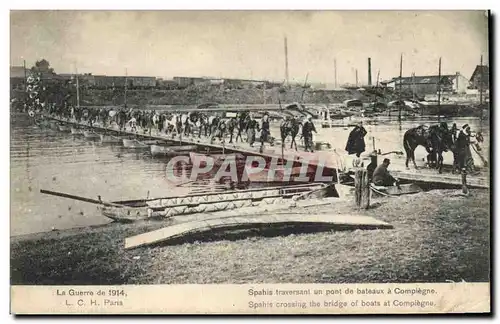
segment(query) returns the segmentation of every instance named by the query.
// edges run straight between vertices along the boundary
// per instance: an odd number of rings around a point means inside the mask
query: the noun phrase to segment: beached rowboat
[[[375,185],[372,183],[370,188],[375,195],[376,196],[399,196],[409,194],[413,194],[417,193],[422,192],[422,189],[417,185],[412,183],[410,184],[401,184],[399,188],[395,186],[379,186]]]

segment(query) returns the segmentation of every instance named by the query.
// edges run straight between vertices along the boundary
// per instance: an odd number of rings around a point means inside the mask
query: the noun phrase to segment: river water
[[[165,170],[169,159],[152,158],[147,152],[126,150],[120,145],[106,145],[47,128],[41,128],[33,124],[33,120],[26,115],[15,114],[11,116],[11,188],[11,235],[16,235],[47,231],[53,229],[63,229],[108,223],[107,219],[101,216],[95,205],[40,193],[41,188],[96,199],[99,194],[106,201],[113,201],[151,197],[186,195],[201,186],[214,190],[214,184],[198,182],[190,186],[177,187],[167,180]],[[375,137],[375,146],[383,151],[402,150],[401,139],[405,130],[422,123],[422,121],[408,121],[403,123],[391,122],[378,125],[365,125],[368,132],[367,139],[367,149],[371,149],[371,136]],[[315,139],[329,142],[339,150],[343,150],[350,130],[342,128],[322,129],[319,123],[316,125],[318,132]],[[461,118],[447,122],[456,122],[459,127],[466,123],[470,124],[473,130],[478,130],[480,126],[477,119]],[[486,136],[484,148],[488,150],[489,138],[489,130],[487,125],[483,125],[482,130]],[[275,125],[271,131],[277,138],[278,132]]]

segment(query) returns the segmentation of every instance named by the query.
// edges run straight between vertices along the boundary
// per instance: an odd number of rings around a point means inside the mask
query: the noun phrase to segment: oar
[[[42,193],[56,196],[66,198],[82,201],[90,203],[99,204],[106,206],[119,207],[127,207],[127,206],[114,203],[111,202],[107,202],[79,196],[63,193],[47,190],[41,189],[40,192]]]

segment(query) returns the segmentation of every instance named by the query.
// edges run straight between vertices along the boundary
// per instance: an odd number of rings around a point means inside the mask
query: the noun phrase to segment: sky
[[[366,84],[368,77],[367,58],[372,57],[372,81],[389,79],[399,75],[400,55],[403,54],[403,76],[438,74],[438,58],[442,56],[442,74],[452,74],[459,72],[469,79],[482,54],[484,62],[488,62],[488,24],[485,11],[93,11],[11,11],[10,18],[11,38],[10,65],[21,65],[25,58],[28,68],[41,58],[48,60],[57,73],[87,73],[113,75],[139,75],[169,78],[176,76],[203,76],[284,81],[285,77],[284,37],[287,37],[290,81],[303,82],[308,74],[308,82],[334,83],[334,61],[336,61],[338,84],[355,83],[356,68],[360,84]]]

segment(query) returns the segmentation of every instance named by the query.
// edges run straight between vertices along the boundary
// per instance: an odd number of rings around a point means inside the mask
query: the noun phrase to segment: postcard
[[[11,314],[378,314],[489,313],[491,264],[490,149],[489,12],[484,10],[454,11],[305,11],[44,10],[14,10],[10,12],[10,270]]]

